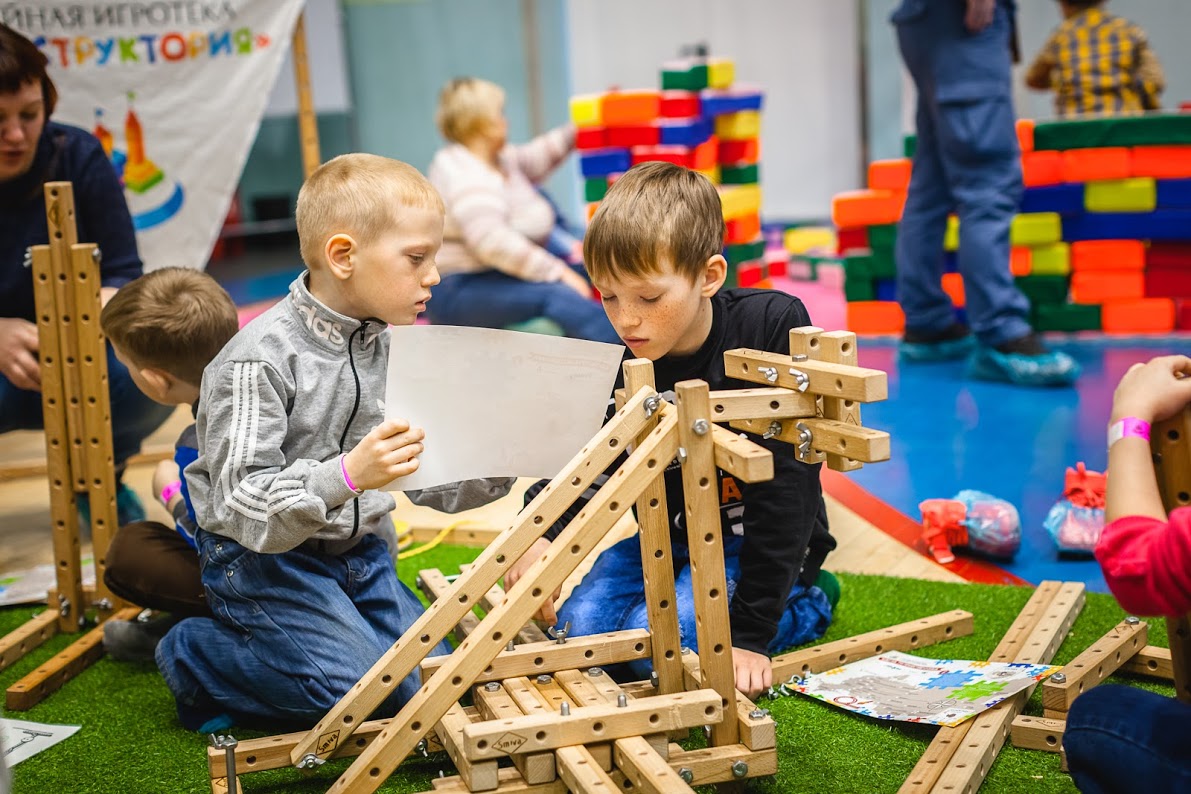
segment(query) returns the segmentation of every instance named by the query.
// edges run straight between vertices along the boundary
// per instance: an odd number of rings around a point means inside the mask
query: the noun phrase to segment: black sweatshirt
[[[774,479],[750,485],[718,470],[722,530],[726,534],[744,535],[740,554],[741,578],[729,608],[733,646],[766,655],[789,593],[798,576],[806,586],[814,584],[823,561],[836,544],[829,532],[819,478],[819,466],[797,462],[792,445],[750,434],[748,438],[773,452]],[[656,390],[671,402],[675,383],[702,378],[714,390],[756,388],[758,384],[725,377],[724,351],[745,348],[789,354],[789,329],[810,325],[809,315],[799,298],[771,290],[733,289],[719,292],[712,299],[713,319],[708,338],[697,352],[689,356],[666,356],[654,362]],[[672,540],[687,545],[681,470],[674,462],[666,470],[665,479]],[[546,537],[553,540],[584,506],[590,490],[547,531]],[[545,480],[532,486],[526,494],[526,504],[546,485]],[[615,414],[614,401],[610,401],[606,422]],[[623,388],[623,374],[617,377],[616,389]]]

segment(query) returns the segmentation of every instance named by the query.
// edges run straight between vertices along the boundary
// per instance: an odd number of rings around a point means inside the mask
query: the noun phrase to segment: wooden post
[[[854,366],[858,365],[856,336],[853,332],[835,331],[821,334],[818,338],[820,359],[829,363],[850,365]],[[840,421],[848,424],[861,425],[860,406],[852,401],[836,397],[823,397],[823,415],[825,419]],[[839,471],[850,471],[862,468],[863,463],[830,452],[827,456],[827,464],[829,468]]]
[[[292,38],[291,55],[293,61],[298,108],[298,117],[300,140],[304,178],[308,178],[320,164],[321,160],[317,118],[313,102],[307,52],[304,16],[304,12],[298,15]]]
[[[1151,441],[1160,491],[1167,511],[1191,505],[1191,407],[1187,407],[1173,418],[1154,426]],[[1191,615],[1176,619],[1168,619],[1167,623],[1176,695],[1182,702],[1191,704]]]

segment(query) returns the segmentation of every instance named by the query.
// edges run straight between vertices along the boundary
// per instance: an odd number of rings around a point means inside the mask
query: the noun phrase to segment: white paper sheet
[[[601,427],[624,350],[623,346],[520,332],[447,326],[410,326],[392,328],[386,402],[386,418],[402,418],[425,429],[425,447],[418,471],[387,486],[391,490],[411,490],[478,477],[553,477]]]
[[[56,586],[56,576],[55,565],[45,564],[30,569],[12,572],[0,573],[0,607],[30,603],[46,603],[47,591]],[[84,585],[94,585],[95,581],[94,567],[90,558],[82,559],[82,581]]]
[[[79,730],[80,726],[46,724],[8,719],[0,719],[0,751],[3,755],[5,762],[10,767],[47,749],[71,736]]]

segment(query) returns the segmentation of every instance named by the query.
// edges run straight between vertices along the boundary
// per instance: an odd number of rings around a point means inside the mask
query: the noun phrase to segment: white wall
[[[338,0],[306,0],[304,9],[308,60],[312,95],[317,113],[348,112],[351,106],[341,13]],[[267,116],[287,116],[297,114],[297,98],[293,63],[288,44],[286,58],[270,96],[265,112]]]
[[[766,93],[762,134],[761,182],[764,195],[763,215],[768,219],[825,218],[833,194],[858,186],[861,173],[856,4],[847,0],[567,0],[567,30],[573,93],[599,92],[615,84],[623,88],[659,87],[661,63],[676,56],[681,45],[702,41],[709,42],[711,54],[735,60],[737,80],[761,85]]]

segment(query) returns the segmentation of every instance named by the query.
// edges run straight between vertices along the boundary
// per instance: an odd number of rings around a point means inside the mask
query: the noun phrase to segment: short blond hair
[[[403,162],[371,154],[354,153],[338,156],[319,167],[306,181],[299,192],[296,210],[296,222],[302,258],[309,269],[324,266],[324,249],[327,241],[333,234],[350,234],[361,245],[368,244],[398,223],[400,209],[407,206],[444,212],[443,200],[426,178],[415,168]]]
[[[227,292],[211,277],[205,273],[187,268],[163,268],[145,274],[120,288],[102,310],[100,318],[101,327],[113,345],[128,356],[139,366],[161,370],[192,386],[200,386],[203,370],[240,329],[236,307]]]
[[[710,257],[722,253],[725,229],[720,198],[715,186],[703,175],[675,164],[654,161],[640,164],[630,169],[610,187],[590,223],[584,239],[584,262],[592,279],[649,276],[660,272],[662,258],[669,259],[674,271],[694,280],[702,273]]]
[[[478,78],[465,77],[452,80],[441,89],[435,120],[439,131],[446,140],[453,143],[465,143],[484,131],[485,126],[499,118],[505,98],[505,91],[494,83]]]

